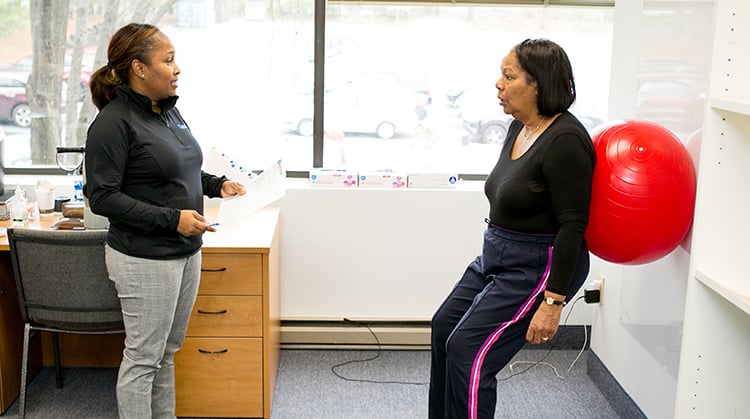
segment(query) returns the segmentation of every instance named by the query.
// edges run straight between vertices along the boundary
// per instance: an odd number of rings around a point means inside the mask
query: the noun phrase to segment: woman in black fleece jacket
[[[215,230],[203,216],[203,196],[224,197],[245,193],[242,184],[202,172],[202,151],[176,107],[176,89],[180,70],[175,61],[175,52],[172,43],[157,27],[133,23],[120,28],[111,39],[108,50],[108,63],[92,75],[90,86],[94,103],[100,111],[90,126],[86,143],[85,169],[86,177],[85,193],[93,212],[109,218],[109,231],[105,252],[108,272],[117,289],[121,303],[126,334],[124,351],[117,382],[118,413],[121,418],[175,418],[175,404],[173,356],[183,343],[188,322],[197,294],[200,274],[202,233]]]

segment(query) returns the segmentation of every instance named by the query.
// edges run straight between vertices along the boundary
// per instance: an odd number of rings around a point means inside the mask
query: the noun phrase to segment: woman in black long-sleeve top
[[[571,65],[563,49],[551,41],[540,39],[525,41],[514,47],[502,62],[500,79],[496,83],[499,100],[504,112],[514,117],[498,162],[485,183],[485,192],[491,206],[482,254],[473,261],[432,319],[432,356],[429,410],[429,418],[494,418],[497,386],[496,375],[527,342],[535,344],[548,341],[557,331],[563,305],[572,298],[585,281],[589,268],[589,257],[583,236],[588,220],[595,155],[591,139],[585,128],[568,110],[575,100],[575,87]]]

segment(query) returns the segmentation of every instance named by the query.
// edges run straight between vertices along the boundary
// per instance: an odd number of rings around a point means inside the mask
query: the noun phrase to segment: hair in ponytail
[[[131,63],[135,59],[149,65],[149,55],[157,40],[156,35],[160,33],[159,29],[152,25],[148,24],[131,23],[119,29],[111,38],[108,49],[108,62],[92,74],[89,84],[94,105],[100,110],[114,99],[120,86],[124,84],[129,84]]]

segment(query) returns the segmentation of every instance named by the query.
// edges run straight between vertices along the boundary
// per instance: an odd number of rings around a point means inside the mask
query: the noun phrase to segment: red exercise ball
[[[593,179],[589,224],[585,234],[589,249],[594,255],[611,262],[629,265],[645,264],[659,259],[673,251],[685,237],[692,224],[696,192],[696,178],[691,158],[685,146],[667,129],[657,124],[641,120],[617,120],[598,127],[592,135],[597,158]]]

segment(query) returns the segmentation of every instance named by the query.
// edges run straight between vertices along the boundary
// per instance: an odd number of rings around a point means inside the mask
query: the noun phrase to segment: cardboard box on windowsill
[[[407,184],[407,173],[395,172],[388,170],[384,170],[380,171],[368,171],[359,173],[359,188],[386,188],[390,189],[397,188],[406,188]]]
[[[458,174],[454,173],[412,173],[408,175],[408,188],[456,188],[458,181]]]
[[[358,174],[359,173],[347,170],[327,169],[314,169],[309,172],[309,182],[312,187],[344,187],[346,188],[358,186]]]

